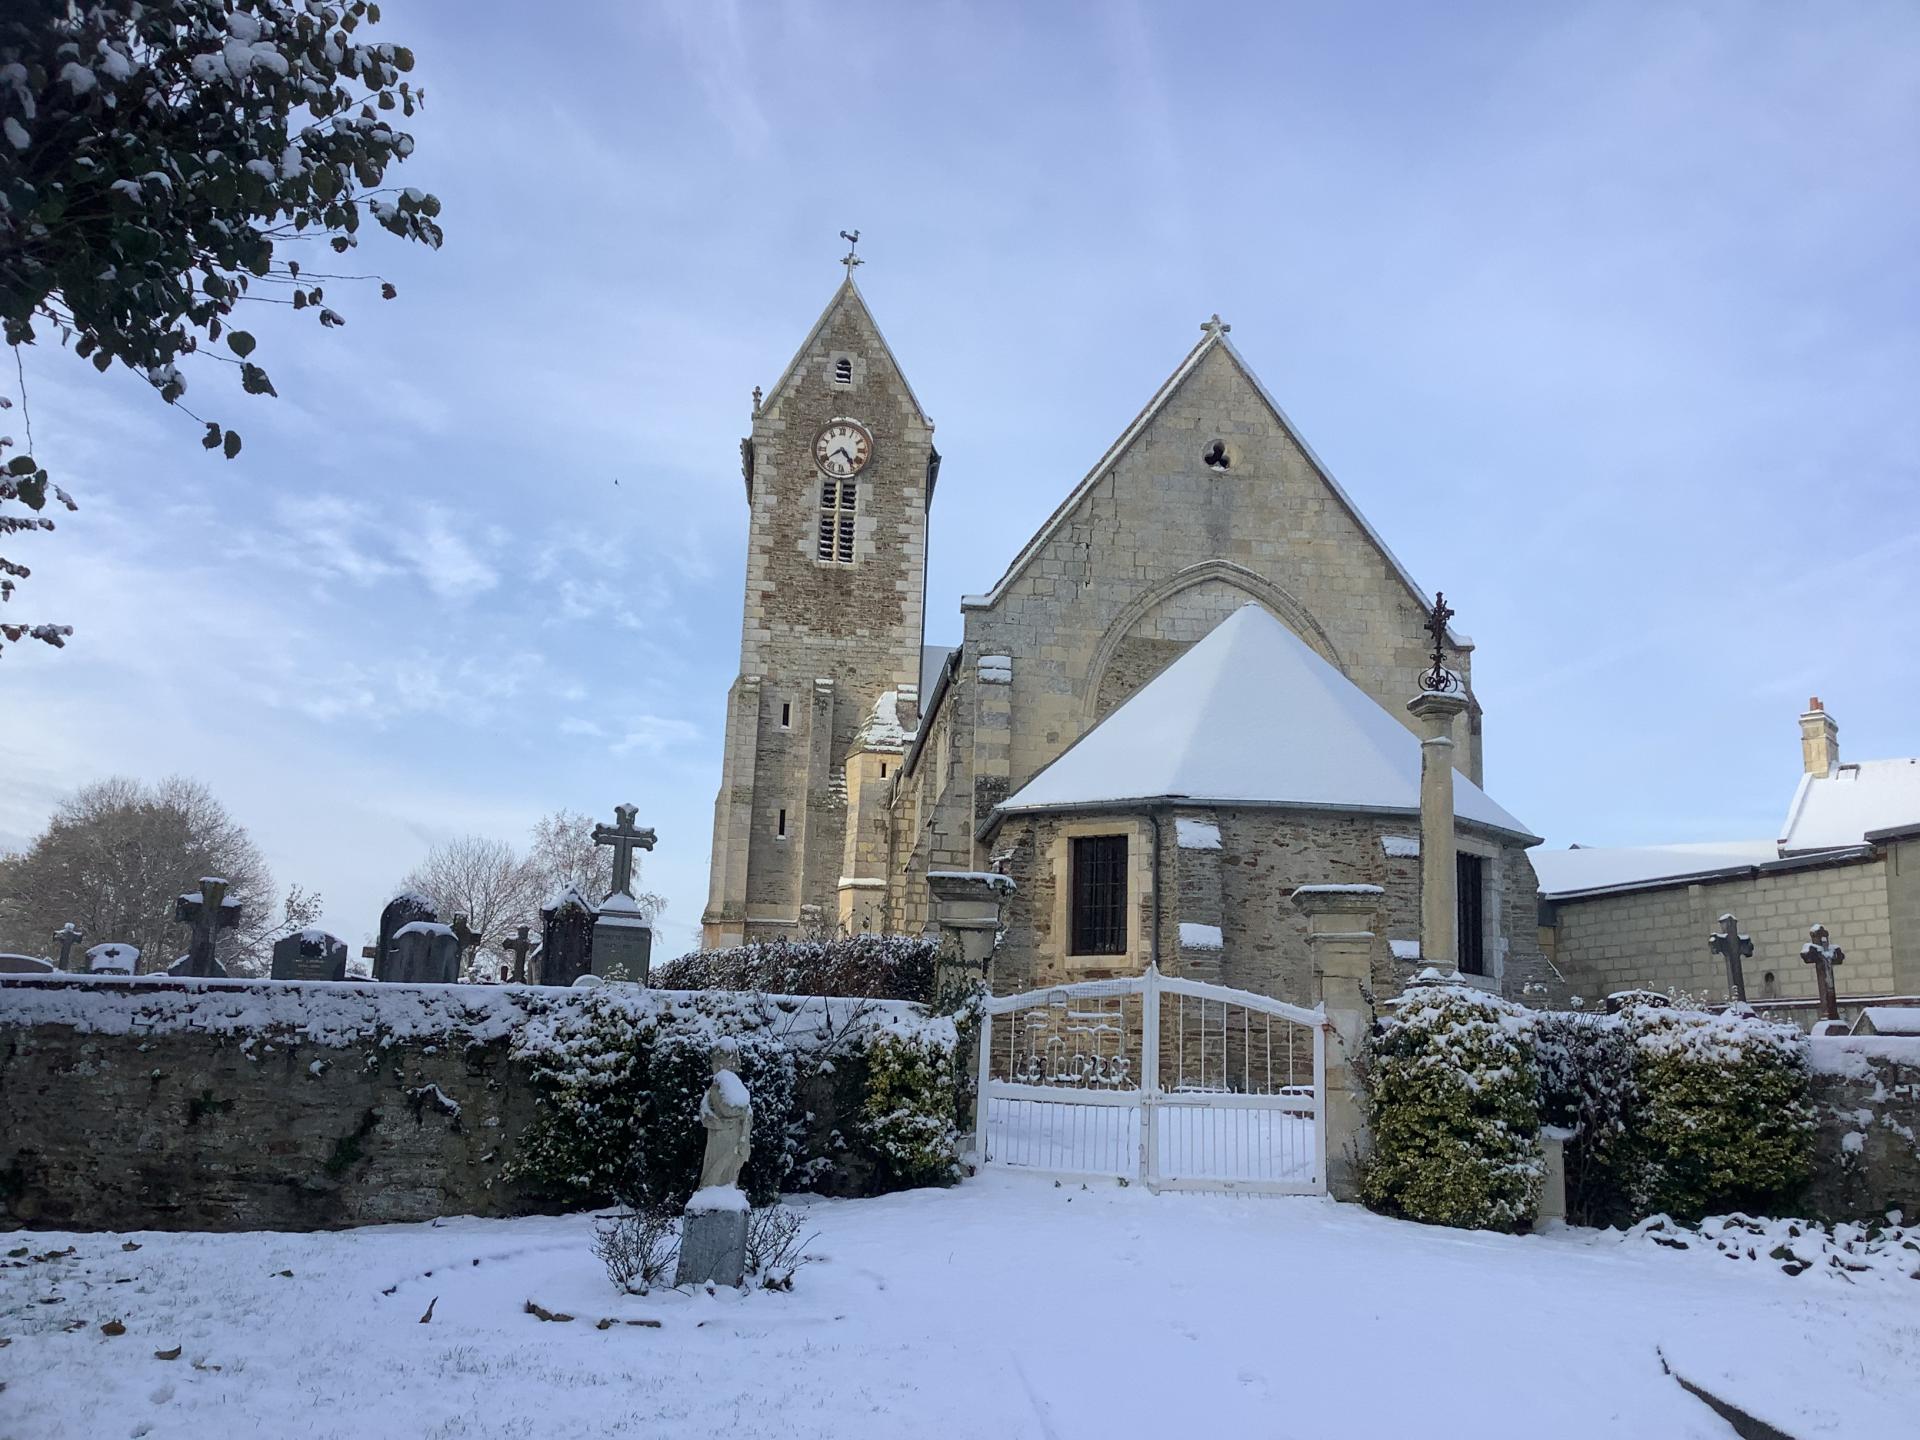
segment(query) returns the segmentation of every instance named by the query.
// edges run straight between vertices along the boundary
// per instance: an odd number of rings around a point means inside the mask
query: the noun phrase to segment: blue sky
[[[1415,576],[1457,605],[1487,716],[1487,789],[1556,845],[1774,835],[1798,770],[1797,713],[1816,691],[1838,717],[1848,757],[1920,754],[1920,486],[1920,13],[1908,4],[1561,6],[578,4],[565,27],[533,26],[528,8],[388,0],[379,37],[412,46],[429,99],[402,180],[442,196],[447,246],[429,254],[376,234],[354,258],[399,285],[399,301],[330,290],[347,328],[255,324],[280,401],[242,398],[224,371],[195,376],[188,403],[243,430],[247,449],[230,465],[200,451],[197,428],[126,375],[107,378],[45,346],[24,356],[37,449],[84,507],[22,556],[37,572],[10,610],[80,627],[66,651],[11,646],[0,663],[0,843],[23,843],[66,789],[104,774],[197,775],[255,832],[281,879],[321,889],[330,926],[357,942],[398,879],[436,838],[472,831],[519,840],[540,813],[633,800],[662,837],[644,880],[670,897],[663,949],[690,941],[703,903],[724,694],[735,670],[746,512],[736,459],[752,386],[772,383],[835,287],[841,227],[863,231],[861,285],[937,428],[945,463],[932,521],[929,640],[958,640],[958,595],[984,588],[1186,352],[1211,311]]]

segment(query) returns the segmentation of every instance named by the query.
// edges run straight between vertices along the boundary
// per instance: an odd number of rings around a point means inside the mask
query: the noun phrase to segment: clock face
[[[872,439],[868,431],[856,421],[841,418],[830,421],[819,433],[815,440],[813,453],[817,465],[827,475],[842,479],[853,477],[864,469],[871,457]]]

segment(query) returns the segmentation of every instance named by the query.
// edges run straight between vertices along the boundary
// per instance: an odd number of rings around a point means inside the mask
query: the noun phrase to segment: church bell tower
[[[709,902],[702,921],[706,948],[799,935],[838,922],[848,827],[847,760],[871,740],[876,715],[917,724],[919,667],[924,625],[927,518],[939,464],[932,429],[851,276],[858,259],[847,256],[848,274],[779,381],[755,401],[751,434],[740,446],[750,516],[738,677],[729,691],[721,785],[716,801]]]

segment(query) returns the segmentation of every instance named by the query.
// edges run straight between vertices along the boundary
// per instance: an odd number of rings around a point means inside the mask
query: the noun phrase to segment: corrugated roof
[[[1217,627],[998,807],[1002,812],[1061,809],[1167,798],[1226,804],[1269,804],[1418,814],[1421,743],[1411,731],[1261,606],[1246,605]],[[1537,837],[1463,775],[1454,773],[1456,816],[1535,842]]]

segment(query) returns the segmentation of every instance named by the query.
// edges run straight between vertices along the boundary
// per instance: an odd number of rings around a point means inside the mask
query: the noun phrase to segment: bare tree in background
[[[80,788],[57,808],[45,831],[23,851],[0,858],[0,950],[43,955],[58,927],[71,920],[85,930],[88,945],[114,940],[139,947],[144,971],[163,970],[186,949],[188,929],[173,920],[174,897],[195,890],[202,876],[217,875],[229,880],[229,894],[243,905],[241,928],[221,935],[217,957],[232,975],[266,974],[273,940],[318,918],[319,897],[295,885],[276,906],[270,868],[247,832],[201,783],[175,776],[151,786],[115,776]]]
[[[571,886],[590,901],[597,903],[610,892],[612,881],[612,850],[595,844],[592,835],[596,822],[587,815],[562,809],[540,819],[533,828],[530,862],[541,873],[544,899],[550,899]],[[662,895],[637,891],[635,897],[650,920],[658,917],[668,904]],[[640,859],[636,854],[636,880]]]

